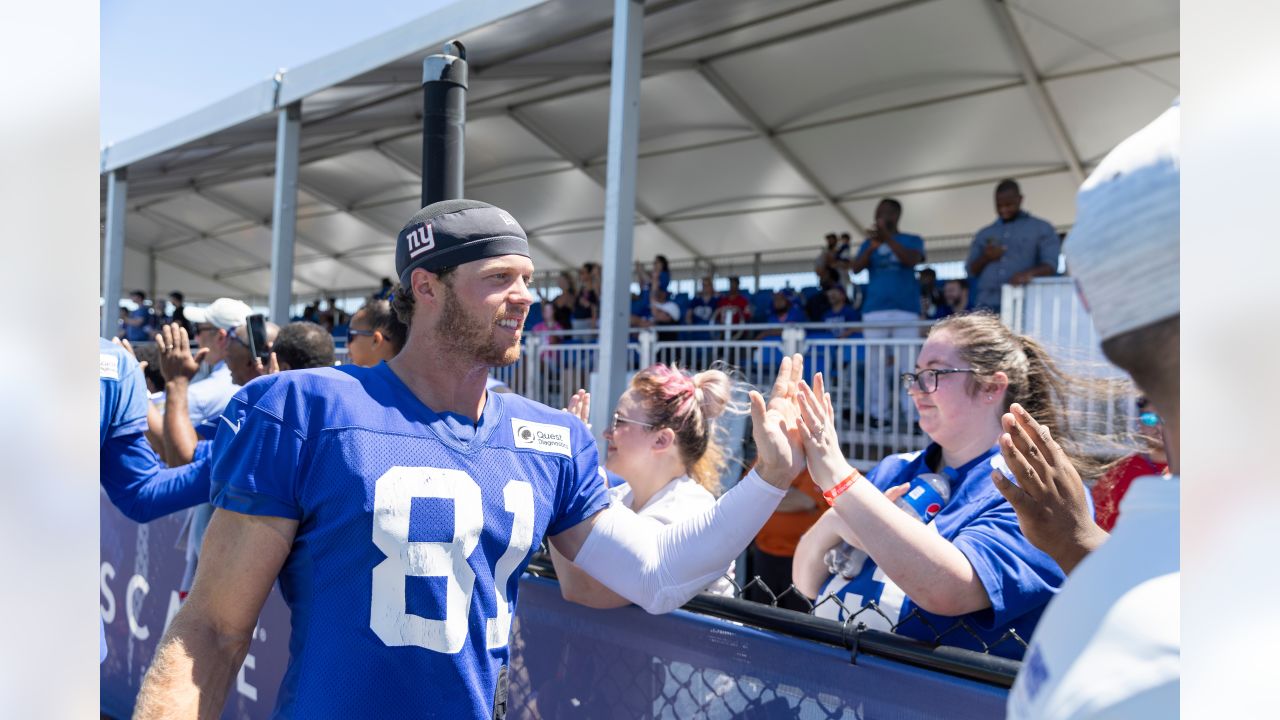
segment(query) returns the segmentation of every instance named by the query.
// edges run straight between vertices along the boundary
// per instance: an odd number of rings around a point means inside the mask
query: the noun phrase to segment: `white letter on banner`
[[[149,592],[149,583],[140,575],[135,574],[131,578],[126,589],[126,614],[131,632],[136,639],[143,641],[149,639],[149,629],[144,625],[139,625],[134,603],[135,591],[140,590],[143,597]],[[138,603],[139,607],[143,600],[139,599]]]
[[[103,562],[101,565],[100,584],[100,590],[102,597],[105,601],[105,606],[100,608],[102,617],[104,623],[109,624],[114,621],[116,612],[116,607],[114,595],[107,583],[108,579],[114,579],[116,572],[109,562]]]

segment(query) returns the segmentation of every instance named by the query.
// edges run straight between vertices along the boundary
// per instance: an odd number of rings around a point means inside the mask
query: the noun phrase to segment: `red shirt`
[[[737,309],[735,313],[734,324],[741,323],[745,323],[750,316],[750,311],[749,302],[746,296],[740,294],[734,298],[728,295],[722,296],[717,304],[717,311],[721,308],[731,306]]]
[[[1119,504],[1135,478],[1144,476],[1162,474],[1168,465],[1154,463],[1146,455],[1134,454],[1121,462],[1095,484],[1091,490],[1095,506],[1095,519],[1098,525],[1108,532],[1112,530],[1119,516]]]

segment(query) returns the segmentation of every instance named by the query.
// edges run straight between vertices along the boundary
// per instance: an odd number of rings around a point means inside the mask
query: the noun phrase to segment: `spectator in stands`
[[[573,329],[577,330],[593,328],[597,326],[599,310],[599,284],[598,265],[593,262],[585,262],[579,272],[579,288],[575,302],[573,314]]]
[[[837,285],[842,285],[839,272],[829,267],[825,267],[818,271],[819,291],[808,298],[805,304],[805,311],[809,320],[818,322],[822,320],[830,306],[826,291]]]
[[[130,310],[126,307],[121,306],[118,310],[117,329],[116,338],[121,339],[127,339],[127,331],[129,327],[128,322],[130,318]]]
[[[187,331],[189,337],[194,336],[194,328],[192,324],[185,316],[186,311],[184,303],[185,299],[183,293],[176,291],[169,294],[169,301],[174,307],[170,322],[176,323],[181,327]]]
[[[1016,472],[1017,487],[1004,479],[992,480],[1017,511],[1019,524],[1027,537],[1071,575],[1047,610],[1027,649],[1026,660],[1007,698],[1010,719],[1090,717],[1178,717],[1180,689],[1180,451],[1180,307],[1179,303],[1180,181],[1180,110],[1177,104],[1108,154],[1081,187],[1077,200],[1077,218],[1065,250],[1078,289],[1092,310],[1091,316],[1108,360],[1127,371],[1160,415],[1171,477],[1149,476],[1137,479],[1130,488],[1114,533],[1109,535],[1095,524],[1071,464],[1049,430],[1020,411],[1005,415],[1001,449]],[[1213,545],[1198,550],[1210,562],[1232,561]],[[1256,629],[1247,621],[1232,640]],[[1269,507],[1255,517],[1269,517]]]
[[[669,290],[670,275],[668,259],[663,255],[655,255],[652,267],[647,270],[639,260],[635,265],[636,280],[640,287],[642,296],[654,288],[660,288],[665,291]]]
[[[699,293],[693,297],[685,314],[685,323],[691,325],[709,325],[712,321],[719,299],[714,289],[714,282],[712,276],[708,275],[702,278]],[[690,339],[706,339],[710,337],[710,333],[695,333]]]
[[[822,322],[835,324],[857,322],[861,320],[861,314],[849,304],[843,285],[838,284],[827,289],[825,293],[828,303],[828,309],[821,318]],[[840,338],[849,337],[859,333],[855,328],[847,328],[842,330],[832,332],[832,336]]]
[[[381,280],[380,290],[374,295],[374,299],[390,301],[393,291],[393,283],[390,278],[384,276]]]
[[[933,440],[924,451],[883,459],[865,478],[845,461],[832,420],[829,400],[805,388],[802,394],[805,422],[801,424],[809,472],[833,500],[832,509],[804,536],[796,553],[795,581],[798,588],[821,603],[818,615],[846,619],[835,603],[820,600],[833,595],[848,607],[876,602],[880,612],[863,612],[857,618],[871,626],[930,641],[961,619],[977,637],[961,631],[944,635],[940,642],[982,651],[988,643],[992,653],[1017,658],[1024,647],[1005,637],[1010,628],[1025,639],[1033,630],[1045,605],[1065,578],[1055,562],[1031,545],[1016,526],[1014,510],[989,482],[993,471],[1008,473],[997,442],[1003,432],[1000,416],[1016,401],[1044,418],[1057,417],[1065,408],[1073,387],[1036,340],[1014,334],[993,315],[982,313],[947,318],[934,326],[918,356],[915,370],[901,376],[920,415],[920,425]],[[950,486],[950,497],[929,527],[913,520],[891,502],[904,494],[912,480],[925,473],[939,473]],[[863,550],[868,557],[860,567],[846,568],[851,577],[827,567],[827,552],[843,543]],[[1062,441],[1077,448],[1084,439],[1069,435]],[[1098,468],[1091,465],[1082,467],[1087,477]]]
[[[143,342],[150,341],[155,332],[155,328],[151,309],[146,300],[146,293],[141,290],[135,290],[129,295],[136,308],[129,313],[128,318],[124,321],[125,333],[125,339],[134,342]]]
[[[371,300],[353,315],[348,324],[346,347],[349,361],[353,364],[364,367],[372,367],[395,356],[403,346],[407,335],[407,329],[391,309],[391,304],[385,300]]]
[[[792,302],[792,297],[781,290],[776,290],[772,295],[772,313],[762,321],[780,325],[794,323],[804,323],[807,319],[803,311]],[[780,336],[782,332],[782,327],[761,330],[757,335],[757,339]],[[772,361],[765,364],[773,364]]]
[[[740,278],[732,276],[729,280],[729,291],[719,298],[713,320],[718,323],[732,323],[736,324],[748,322],[751,317],[750,303],[747,297],[740,292]]]
[[[660,286],[654,286],[650,295],[650,309],[653,325],[658,327],[679,325],[681,316],[679,305],[671,299],[666,289]],[[657,336],[658,341],[667,342],[679,339],[677,333],[660,331]]]
[[[1001,301],[1001,289],[1004,284],[1024,285],[1035,277],[1056,274],[1061,244],[1057,233],[1049,223],[1020,209],[1023,198],[1016,180],[1006,179],[998,184],[995,191],[995,203],[998,217],[994,223],[978,231],[971,246],[966,265],[970,277],[976,278],[976,295],[973,307],[987,309],[999,314]]]
[[[938,307],[938,318],[944,317],[955,314],[959,314],[969,311],[969,294],[967,284],[960,280],[949,280],[943,286],[943,304]]]
[[[617,403],[610,426],[603,433],[607,451],[605,468],[627,482],[609,489],[611,501],[667,526],[704,511],[714,505],[726,459],[717,431],[717,419],[727,411],[743,412],[731,404],[733,385],[728,375],[718,369],[693,374],[657,363],[637,373]],[[597,609],[627,606],[630,602],[603,585],[551,548],[564,599]],[[586,420],[590,395],[580,390],[571,402],[569,410]],[[726,578],[715,580],[706,591],[731,596],[734,587]],[[732,577],[733,563],[725,571]]]
[[[1091,493],[1095,508],[1095,521],[1104,531],[1111,532],[1119,516],[1119,509],[1121,501],[1136,478],[1152,475],[1164,475],[1168,469],[1168,462],[1164,446],[1162,421],[1145,397],[1139,397],[1137,405],[1139,412],[1136,434],[1148,445],[1144,449],[1127,457],[1094,484]]]
[[[935,320],[949,313],[944,310],[945,304],[945,299],[942,288],[938,286],[936,271],[931,268],[924,268],[919,272],[920,294],[920,301],[921,305],[920,316],[923,319]]]
[[[863,319],[868,325],[864,332],[867,339],[898,338],[919,338],[919,332],[915,326],[904,327],[901,323],[915,323],[920,317],[920,287],[913,268],[925,260],[924,238],[898,230],[903,208],[897,200],[885,197],[877,206],[874,225],[850,266],[853,273],[868,270],[869,278],[861,310]],[[890,369],[881,365],[879,353],[869,353],[869,417],[871,427],[877,427],[888,419],[887,374]]]
[[[821,493],[806,470],[798,475],[774,513],[761,529],[749,549],[750,570],[748,578],[758,577],[769,590],[753,585],[745,594],[746,599],[766,604],[777,602],[777,606],[808,613],[811,608],[803,593],[796,591],[784,593],[792,584],[794,556],[801,537],[820,519],[826,506]]]
[[[302,322],[292,322],[281,329],[273,347],[277,358],[280,371],[328,367],[333,367],[336,363],[334,342],[331,334],[318,324]]]
[[[558,331],[568,329],[571,324],[571,309],[566,307],[558,307],[549,302],[541,304],[542,320],[531,328],[544,347],[561,343],[562,336]],[[540,354],[544,363],[549,361],[555,356],[555,352],[549,349],[543,349]]]
[[[557,281],[560,292],[552,302],[555,308],[563,307],[572,311],[576,303],[578,293],[574,283],[573,274],[566,270],[560,272]]]

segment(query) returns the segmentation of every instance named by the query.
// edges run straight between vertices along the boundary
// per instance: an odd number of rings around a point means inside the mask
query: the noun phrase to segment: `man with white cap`
[[[1064,245],[1069,268],[1089,309],[1106,357],[1130,374],[1165,421],[1165,438],[1172,477],[1148,476],[1135,481],[1122,503],[1122,515],[1110,536],[1092,521],[1079,479],[1048,432],[1017,406],[1003,420],[1002,452],[1016,476],[1017,487],[994,475],[992,480],[1014,507],[1026,538],[1053,557],[1070,576],[1058,596],[1050,603],[1030,643],[1022,669],[1009,696],[1009,718],[1161,718],[1178,716],[1180,679],[1179,430],[1179,262],[1180,118],[1177,104],[1110,153],[1079,190],[1076,224]]]
[[[195,339],[201,348],[194,358],[208,368],[208,374],[202,379],[192,382],[190,376],[166,378],[166,392],[172,392],[185,388],[189,415],[193,426],[203,439],[212,439],[219,416],[239,387],[234,382],[226,361],[231,335],[237,327],[244,325],[252,310],[247,304],[233,298],[219,298],[205,308],[186,308],[185,316],[195,329]],[[162,354],[168,349],[162,335],[157,335],[156,340]]]

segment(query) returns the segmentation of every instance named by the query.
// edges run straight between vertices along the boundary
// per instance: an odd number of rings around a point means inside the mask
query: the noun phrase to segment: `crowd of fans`
[[[932,441],[924,452],[885,458],[865,478],[848,463],[834,432],[835,417],[820,378],[811,389],[783,360],[769,409],[791,425],[796,479],[751,548],[751,569],[776,590],[794,582],[798,591],[780,601],[772,591],[765,600],[799,609],[832,597],[825,613],[839,620],[874,602],[869,625],[932,641],[949,622],[964,621],[966,630],[941,641],[1021,658],[1026,647],[1004,643],[1010,631],[1031,639],[1047,608],[1082,558],[1097,549],[1117,520],[1121,499],[1135,477],[1176,471],[1177,304],[1151,306],[1136,326],[1103,325],[1104,351],[1158,401],[1175,424],[1171,430],[1144,397],[1138,430],[1146,443],[1129,457],[1102,462],[1085,451],[1099,442],[1067,419],[1072,380],[1033,339],[1015,333],[998,321],[1001,287],[1056,273],[1061,240],[1050,224],[1023,211],[1018,183],[1005,179],[995,189],[996,220],[975,234],[965,265],[969,278],[939,284],[934,269],[914,269],[927,260],[924,239],[899,229],[904,206],[887,197],[876,208],[874,225],[855,249],[850,233],[829,233],[813,267],[819,284],[811,292],[775,291],[757,307],[731,276],[726,293],[716,293],[712,276],[703,277],[697,294],[681,303],[670,293],[671,273],[666,257],[635,266],[631,326],[658,328],[658,340],[695,337],[672,332],[669,326],[762,323],[777,326],[734,333],[758,340],[781,336],[783,324],[829,323],[832,337],[927,338],[914,367],[901,377]],[[334,365],[334,336],[345,337],[349,363],[370,367],[397,356],[409,338],[390,280],[350,317],[332,299],[311,305],[283,329],[266,323],[266,352],[255,356],[249,330],[250,308],[238,299],[220,298],[204,308],[187,308],[180,293],[170,294],[171,314],[153,312],[141,290],[132,294],[135,310],[121,309],[120,343],[154,341],[141,355],[151,395],[145,422],[103,419],[104,459],[107,438],[142,433],[154,453],[135,451],[130,461],[104,465],[102,483],[117,506],[132,507],[148,485],[180,482],[194,488],[187,542],[189,569],[182,591],[188,591],[209,516],[207,466],[223,410],[243,385],[264,374]],[[695,374],[657,364],[638,373],[618,403],[605,435],[611,502],[667,525],[713,506],[724,459],[713,422],[730,408],[730,377],[716,369]],[[561,272],[558,296],[545,298],[533,330],[551,344],[563,341],[563,332],[597,327],[600,315],[600,266],[586,262],[576,273]],[[1045,669],[1056,635],[1033,647],[1014,695],[1019,707],[1033,707],[1067,679],[1062,665]],[[595,607],[616,607],[630,601],[561,555],[554,555],[565,597]],[[904,520],[900,499],[914,494],[923,475],[935,475],[951,490],[921,523]],[[120,380],[127,358],[104,348],[103,378]],[[1088,276],[1090,292],[1124,295],[1105,272]],[[872,386],[870,419],[883,418],[886,390]],[[569,409],[585,421],[588,398],[580,392]],[[1176,252],[1176,235],[1151,239],[1164,252]],[[839,552],[861,552],[856,568],[841,564]],[[129,479],[144,464],[152,480]],[[869,281],[855,286],[852,276],[865,270]],[[1086,236],[1089,252],[1099,253],[1099,241]],[[1149,504],[1127,512],[1150,514]],[[708,589],[728,593],[719,581]]]

